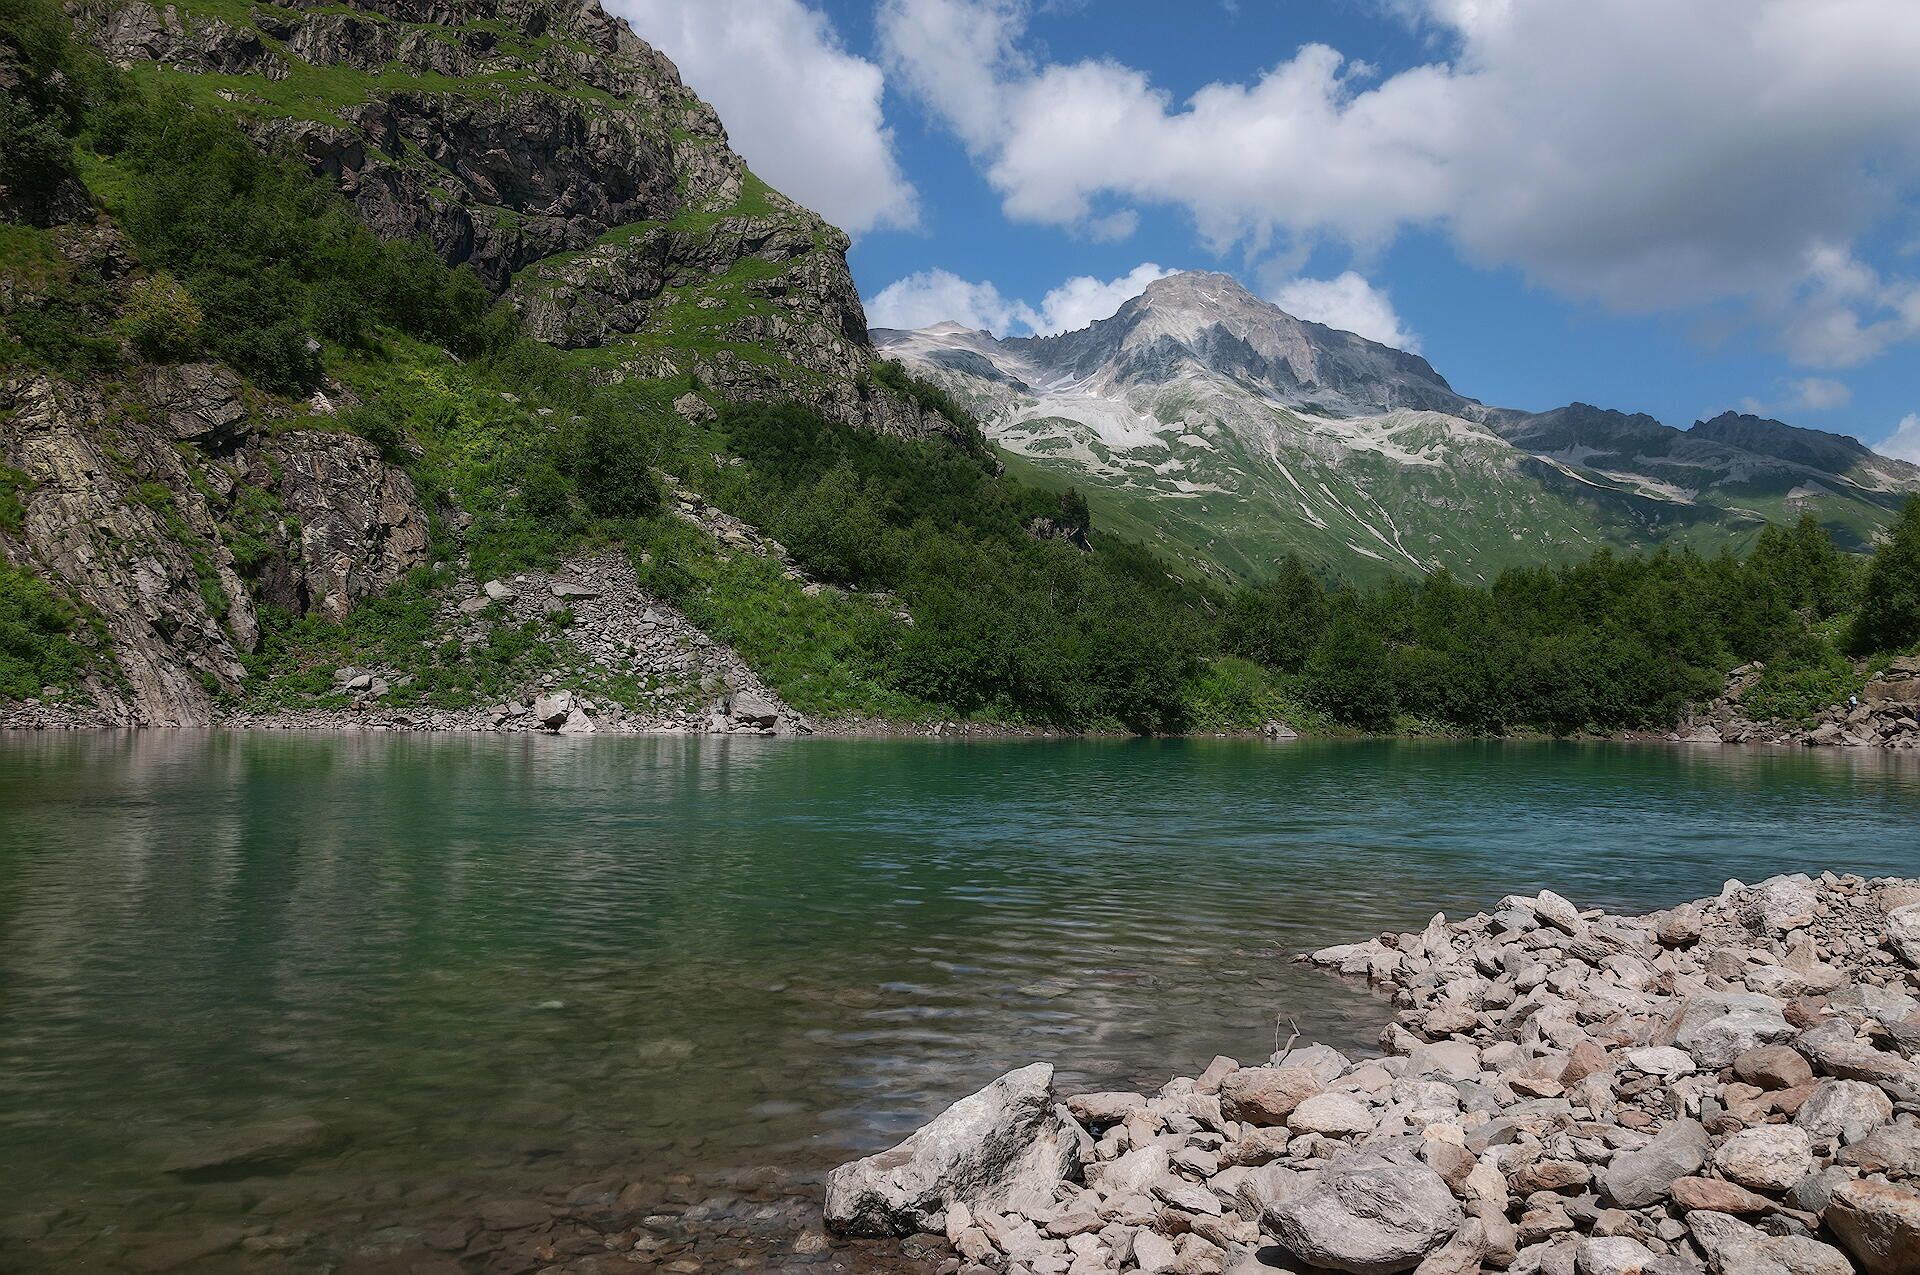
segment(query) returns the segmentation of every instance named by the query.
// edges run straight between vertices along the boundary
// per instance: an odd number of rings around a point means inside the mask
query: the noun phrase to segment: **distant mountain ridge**
[[[1744,545],[1765,525],[1813,513],[1847,547],[1864,548],[1920,480],[1920,467],[1880,456],[1853,439],[1730,412],[1680,431],[1654,419],[1578,403],[1540,414],[1487,406],[1460,393],[1422,357],[1287,314],[1222,273],[1192,272],[1158,280],[1112,315],[1073,333],[1008,339],[949,323],[913,331],[873,330],[876,348],[939,382],[973,406],[997,443],[1044,479],[1083,486],[1099,511],[1183,561],[1236,576],[1256,575],[1279,554],[1290,551],[1362,575],[1440,567],[1483,578],[1508,565],[1582,556],[1604,546],[1634,549],[1675,542],[1708,551]]]

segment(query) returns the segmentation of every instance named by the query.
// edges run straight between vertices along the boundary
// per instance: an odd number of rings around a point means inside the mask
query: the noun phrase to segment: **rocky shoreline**
[[[1824,875],[1728,883],[1718,896],[1639,917],[1580,910],[1555,893],[1503,899],[1495,912],[1319,951],[1299,959],[1374,985],[1396,1006],[1377,1058],[1349,1058],[1324,1045],[1292,1043],[1255,1065],[1218,1057],[1200,1076],[1173,1078],[1156,1093],[1055,1094],[1048,1064],[1029,1065],[961,1101],[895,1148],[836,1170],[828,1182],[825,1219],[840,1234],[905,1236],[913,1252],[943,1246],[942,1275],[1088,1275],[1121,1270],[1206,1275],[1288,1272],[1556,1275],[1913,1275],[1920,1270],[1920,881]]]

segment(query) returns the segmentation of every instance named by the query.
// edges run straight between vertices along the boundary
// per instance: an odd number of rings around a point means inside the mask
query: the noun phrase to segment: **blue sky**
[[[959,318],[1007,334],[1077,325],[1108,313],[1158,269],[1224,269],[1293,312],[1417,349],[1462,392],[1495,404],[1540,410],[1580,399],[1681,424],[1734,407],[1847,434],[1920,459],[1920,44],[1920,4],[1896,0],[1189,0],[610,0],[720,111],[738,148],[759,173],[855,233],[851,264],[876,323]]]

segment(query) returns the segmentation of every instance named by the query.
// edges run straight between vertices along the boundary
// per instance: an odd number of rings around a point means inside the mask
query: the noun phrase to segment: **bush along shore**
[[[1920,881],[1826,875],[1728,883],[1718,897],[1635,918],[1581,910],[1554,893],[1504,899],[1494,913],[1319,951],[1304,959],[1390,992],[1396,1012],[1381,1037],[1386,1056],[1353,1060],[1323,1045],[1290,1046],[1255,1066],[1219,1057],[1199,1076],[1175,1078],[1155,1093],[1083,1093],[1057,1099],[1047,1063],[1016,1070],[954,1106],[895,1148],[835,1170],[826,1197],[827,1225],[849,1235],[944,1235],[946,1275],[1089,1275],[1111,1271],[1252,1275],[1267,1271],[1458,1275],[1479,1271],[1565,1275],[1912,1275],[1920,1261]]]

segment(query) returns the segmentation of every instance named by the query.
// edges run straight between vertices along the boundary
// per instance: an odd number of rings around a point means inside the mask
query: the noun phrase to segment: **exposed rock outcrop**
[[[100,622],[110,657],[84,687],[107,720],[133,724],[202,725],[213,721],[215,696],[238,691],[246,675],[240,658],[259,642],[258,600],[339,620],[354,603],[384,589],[427,558],[427,516],[410,481],[362,438],[291,417],[288,409],[250,390],[222,363],[134,364],[126,373],[81,383],[26,370],[0,377],[0,463],[23,476],[18,529],[0,529],[0,556],[40,577]],[[118,286],[133,267],[111,224],[89,222],[59,228],[54,236],[60,252]]]
[[[1826,707],[1808,724],[1753,718],[1742,701],[1760,682],[1766,667],[1758,662],[1735,669],[1729,676],[1724,693],[1683,724],[1677,737],[1683,742],[1745,744],[1802,744],[1810,746],[1877,747],[1907,750],[1920,749],[1920,655],[1894,657],[1883,667],[1868,668],[1862,675],[1871,673],[1858,695],[1845,702]]]

